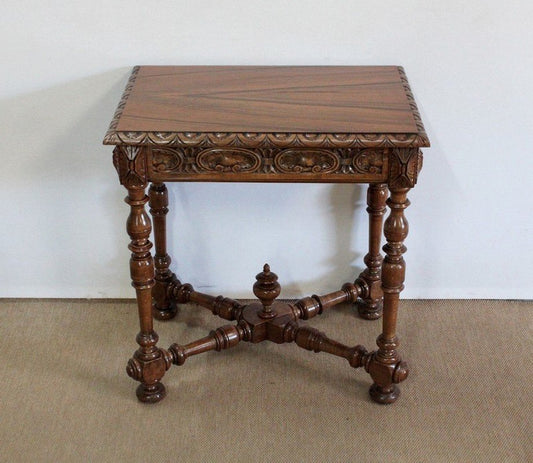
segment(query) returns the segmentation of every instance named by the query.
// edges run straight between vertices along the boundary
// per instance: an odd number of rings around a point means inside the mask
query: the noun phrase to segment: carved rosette
[[[282,151],[275,156],[274,161],[274,165],[279,172],[286,173],[314,173],[314,174],[335,172],[338,168],[340,164],[340,159],[331,152],[324,150],[303,150],[289,149]]]
[[[418,173],[421,168],[422,156],[419,149],[393,149],[389,160],[390,166],[388,183],[390,188],[412,188],[416,184]]]
[[[383,169],[384,161],[384,152],[379,150],[371,150],[367,149],[361,151],[354,156],[353,160],[353,164],[356,171],[360,173],[381,174]]]
[[[113,154],[113,163],[118,173],[121,184],[128,188],[144,188],[147,183],[147,174],[146,159],[143,152],[141,154],[141,147],[120,145],[115,147]]]
[[[261,159],[259,155],[250,150],[239,148],[224,149],[222,148],[214,148],[201,151],[197,157],[197,164],[200,170],[213,172],[236,173],[247,173],[256,171],[259,167],[261,163]]]
[[[171,171],[177,169],[179,169],[183,162],[183,159],[181,155],[180,151],[176,150],[161,148],[157,148],[152,150],[152,165],[155,170],[159,172]]]

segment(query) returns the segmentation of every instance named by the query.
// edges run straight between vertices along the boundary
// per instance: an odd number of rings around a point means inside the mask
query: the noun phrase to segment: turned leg
[[[408,223],[404,215],[404,209],[410,204],[407,198],[408,188],[396,188],[390,190],[390,198],[386,201],[390,209],[390,214],[385,222],[384,231],[387,242],[383,248],[385,255],[382,272],[383,306],[383,332],[377,339],[378,349],[369,365],[369,372],[374,381],[370,389],[370,395],[374,401],[385,404],[392,403],[398,398],[400,391],[395,384],[405,379],[408,374],[407,366],[401,359],[397,351],[399,343],[396,333],[396,326],[399,297],[402,290],[405,276],[405,262],[402,255],[407,250],[403,243],[408,233]]]
[[[136,291],[137,300],[140,323],[140,331],[137,337],[137,341],[140,346],[128,363],[127,372],[130,377],[141,382],[137,389],[137,398],[143,402],[157,402],[165,397],[165,389],[160,380],[171,365],[171,357],[169,353],[157,347],[158,335],[153,329],[152,306],[152,289],[154,285],[154,268],[153,261],[150,251],[152,245],[149,240],[151,229],[150,219],[145,210],[145,205],[148,201],[144,188],[128,188],[128,195],[125,201],[130,205],[131,209],[127,222],[127,230],[131,240],[129,247],[131,251],[130,267],[132,284]]]
[[[155,273],[155,284],[152,290],[153,304],[153,313],[156,318],[162,320],[167,320],[173,318],[177,312],[177,306],[174,300],[169,298],[168,289],[169,284],[174,281],[179,285],[179,283],[170,269],[171,259],[167,253],[166,244],[166,215],[168,212],[168,192],[164,183],[152,183],[149,189],[149,198],[150,212],[152,216],[154,225],[155,257],[154,255]]]
[[[360,282],[364,290],[362,297],[356,303],[359,315],[363,318],[372,320],[381,317],[383,304],[383,294],[381,286],[381,270],[383,258],[380,252],[380,246],[383,223],[383,216],[386,210],[387,188],[387,184],[370,184],[367,191],[367,211],[369,215],[369,251],[364,260],[366,268],[359,277],[358,282]]]

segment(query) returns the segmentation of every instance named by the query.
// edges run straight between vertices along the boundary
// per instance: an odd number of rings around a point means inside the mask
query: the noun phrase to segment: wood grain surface
[[[298,67],[218,66],[141,66],[118,123],[117,130],[125,132],[149,131],[168,132],[193,132],[332,133],[418,133],[417,127],[398,66],[302,66]]]

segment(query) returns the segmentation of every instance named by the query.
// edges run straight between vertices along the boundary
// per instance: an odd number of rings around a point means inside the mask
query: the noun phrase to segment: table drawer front
[[[216,147],[208,148],[192,147],[150,147],[147,151],[147,166],[149,179],[153,181],[214,181],[245,182],[306,182],[351,183],[383,182],[387,180],[390,149],[370,148],[366,149],[354,148],[325,149],[319,148],[266,148]]]

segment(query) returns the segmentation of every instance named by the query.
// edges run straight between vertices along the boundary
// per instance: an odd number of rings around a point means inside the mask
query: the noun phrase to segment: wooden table
[[[317,352],[323,351],[346,359],[353,368],[363,367],[374,380],[369,393],[377,403],[392,403],[400,396],[397,384],[407,377],[409,369],[398,353],[396,326],[399,298],[405,276],[404,243],[409,229],[403,210],[409,205],[407,193],[415,184],[422,165],[421,148],[430,146],[403,68],[394,66],[330,67],[141,66],[134,69],[103,143],[115,146],[113,161],[121,182],[129,192],[125,201],[131,206],[126,228],[131,239],[130,274],[136,291],[140,322],[139,347],[127,364],[127,374],[141,383],[137,389],[137,398],[144,402],[157,402],[166,395],[161,379],[172,364],[182,365],[187,358],[207,351],[228,349],[243,341],[255,343],[267,340],[278,343],[294,342],[300,347]],[[168,181],[368,183],[369,250],[364,259],[366,268],[357,279],[326,295],[306,297],[294,302],[276,300],[281,291],[277,278],[266,263],[252,288],[259,301],[248,304],[220,296],[215,297],[195,291],[191,284],[182,284],[170,269],[171,259],[167,253],[166,238],[167,190],[164,182]],[[348,347],[299,321],[309,319],[338,304],[355,303],[362,318],[375,319],[383,315],[383,329],[377,340],[377,350],[370,352],[361,345]],[[153,317],[166,320],[176,316],[179,304],[195,303],[234,323],[223,326],[197,341],[185,345],[173,344],[166,350],[157,346],[158,336],[153,328]],[[151,255],[151,220],[144,207],[148,202],[154,226],[155,256]],[[383,230],[387,242],[383,248],[385,258],[380,253],[380,241]],[[391,212],[383,226],[386,204]]]

